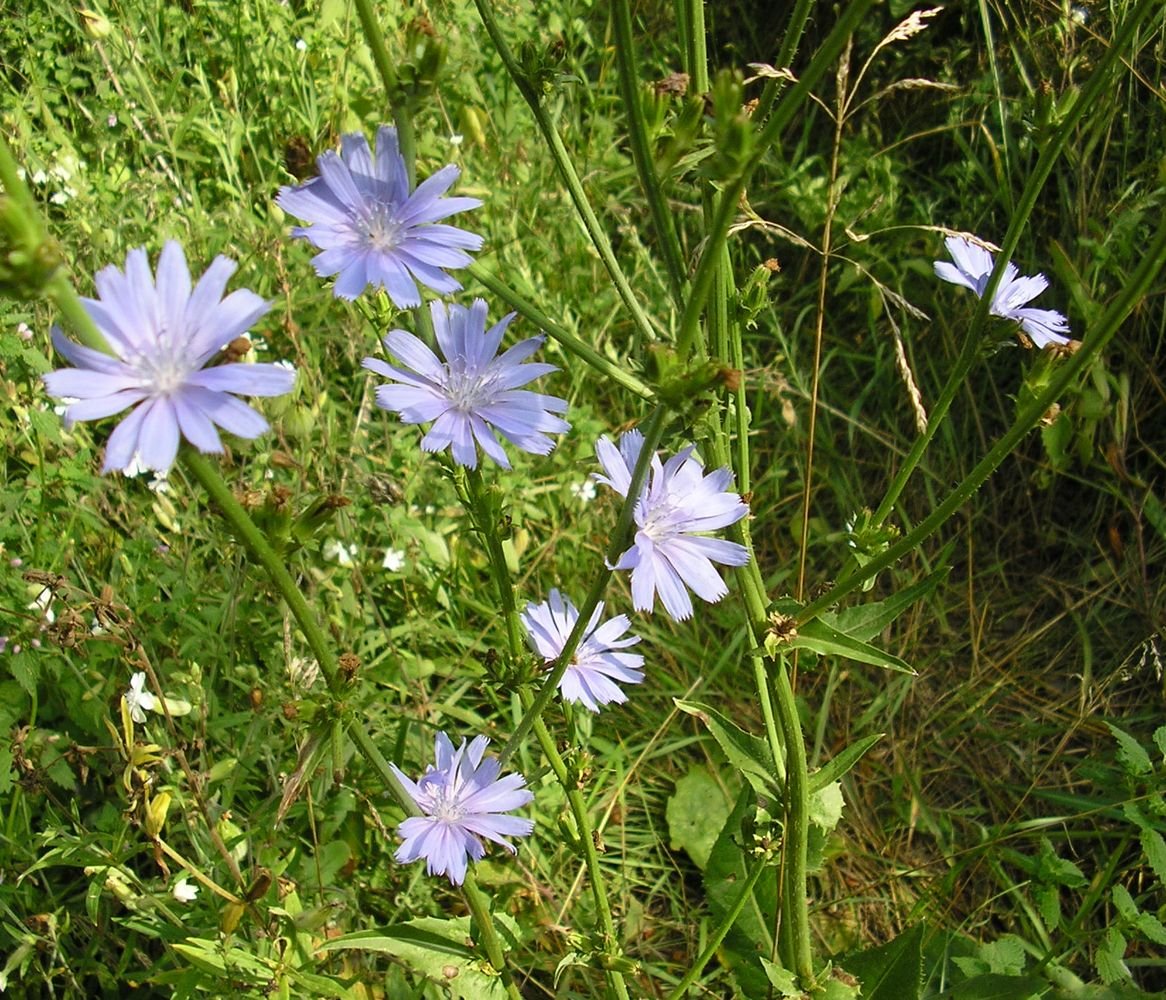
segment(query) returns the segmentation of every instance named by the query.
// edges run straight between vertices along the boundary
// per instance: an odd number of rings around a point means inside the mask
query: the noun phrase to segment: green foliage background
[[[13,995],[264,995],[273,981],[294,995],[419,996],[432,990],[399,952],[316,952],[326,937],[452,912],[445,886],[391,860],[398,811],[379,795],[303,674],[306,653],[263,579],[177,470],[166,493],[98,472],[104,429],[63,430],[37,377],[49,368],[51,313],[41,302],[0,302],[0,622],[0,942]],[[817,934],[829,954],[882,945],[922,918],[967,976],[1040,973],[1052,965],[1084,980],[1166,989],[1150,916],[1166,906],[1149,830],[1162,827],[1163,750],[1149,736],[1162,719],[1164,326],[1161,288],[1138,307],[1113,347],[940,536],[877,581],[881,597],[946,564],[946,581],[880,638],[918,677],[836,659],[797,678],[815,766],[864,733],[887,734],[845,782],[846,811],[814,884]],[[276,432],[254,443],[234,441],[223,474],[287,548],[340,648],[359,657],[358,711],[393,760],[421,761],[430,723],[481,732],[515,712],[492,652],[502,643],[485,568],[449,485],[418,449],[418,434],[375,410],[360,358],[379,349],[361,315],[324,290],[272,199],[344,131],[371,131],[388,116],[353,14],[343,2],[120,3],[90,14],[54,0],[31,0],[0,15],[1,120],[85,295],[95,269],[177,238],[196,269],[223,252],[241,263],[234,281],[277,303],[255,331],[260,360],[291,359],[302,373],[295,400],[266,404]],[[830,81],[751,184],[732,248],[742,279],[768,259],[779,264],[754,304],[745,367],[754,443],[753,532],[771,594],[791,593],[796,579],[822,230],[829,211],[830,161],[838,159],[835,259],[829,264],[808,555],[810,590],[842,574],[848,517],[877,501],[915,434],[913,395],[926,410],[958,351],[974,302],[932,276],[944,226],[999,240],[1037,155],[1124,15],[1127,4],[984,3],[951,3],[919,34],[881,49],[855,89],[855,113],[837,133],[827,111],[909,6],[883,4],[852,42],[848,77]],[[676,981],[699,952],[719,903],[706,866],[741,783],[703,727],[673,700],[709,702],[748,729],[758,716],[725,608],[708,606],[692,627],[637,623],[651,651],[647,684],[580,733],[626,951],[648,980]],[[458,191],[486,201],[467,226],[487,237],[483,260],[565,327],[621,363],[642,347],[572,213],[526,110],[464,3],[380,9],[404,66],[435,36],[447,51],[438,86],[415,106],[421,174],[453,161],[464,170]],[[1079,336],[1124,282],[1164,208],[1166,19],[1158,15],[1113,90],[1089,113],[1036,208],[1016,262],[1051,279],[1039,305],[1067,312]],[[624,267],[665,337],[676,325],[627,148],[605,6],[562,0],[546,5],[501,4],[507,31],[542,67],[547,102]],[[595,467],[592,444],[637,411],[551,345],[552,391],[571,400],[573,430],[552,454],[505,475],[526,599],[582,578],[600,556],[614,515],[608,500],[583,503],[574,490]],[[513,926],[529,995],[598,996],[603,977],[584,961],[592,919],[558,786],[535,777],[537,833],[515,863],[486,863],[481,879]],[[996,326],[997,334],[895,514],[905,528],[921,520],[1007,425],[1045,364]],[[254,896],[230,939],[219,939],[225,905],[207,888],[186,908],[168,894],[178,866],[151,850],[118,741],[120,693],[145,659],[188,714],[149,722],[157,758],[140,764],[152,791],[172,794],[166,841],[214,880]],[[719,176],[725,123],[665,96],[655,142],[690,262],[700,246],[698,176]],[[709,6],[716,65],[739,69],[773,59],[782,25],[775,5]],[[636,11],[643,79],[662,80],[679,68],[669,4],[644,3]],[[1106,719],[1151,747],[1149,771],[1119,753]],[[703,976],[710,995],[730,995],[730,974],[717,965]],[[54,593],[52,623],[31,605],[46,586]],[[300,774],[301,792],[277,820],[289,776]],[[406,553],[403,570],[382,567],[386,548]]]

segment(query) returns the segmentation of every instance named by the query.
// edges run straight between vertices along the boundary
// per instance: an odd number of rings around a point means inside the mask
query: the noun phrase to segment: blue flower
[[[459,176],[458,168],[449,164],[411,191],[395,128],[383,126],[378,131],[375,161],[365,135],[354,133],[341,136],[341,152],[327,151],[317,158],[318,176],[300,185],[281,188],[276,201],[285,210],[310,224],[292,229],[293,236],[302,237],[322,251],[312,261],[320,277],[337,276],[333,292],[339,298],[354,299],[369,286],[383,287],[398,308],[412,308],[422,303],[417,282],[441,294],[449,294],[463,287],[443,269],[464,267],[473,260],[465,251],[481,249],[482,237],[439,222],[453,214],[481,206],[479,199],[467,197],[443,197]]]
[[[1009,262],[994,294],[990,309],[992,315],[1018,322],[1039,349],[1051,344],[1065,344],[1070,342],[1068,320],[1057,311],[1024,306],[1049,286],[1045,275],[1021,276],[1016,266]],[[989,251],[965,238],[950,236],[944,240],[953,262],[939,261],[934,263],[935,272],[942,279],[971,289],[978,297],[982,297],[994,265],[994,259]]]
[[[597,606],[568,666],[559,683],[560,692],[565,701],[579,703],[592,712],[598,712],[602,704],[626,702],[627,698],[615,682],[637,684],[643,681],[643,655],[619,652],[641,641],[636,635],[621,638],[631,625],[626,615],[619,615],[600,625],[604,606],[601,601]],[[538,604],[529,603],[520,618],[537,653],[549,663],[558,657],[578,619],[578,610],[555,589],[551,589],[549,601]]]
[[[546,434],[566,432],[571,425],[553,414],[567,412],[566,400],[516,388],[558,369],[550,363],[521,363],[541,346],[545,338],[540,335],[520,342],[496,358],[504,332],[514,317],[513,312],[486,331],[486,301],[476,298],[469,308],[432,301],[431,314],[438,344],[446,360],[444,364],[421,340],[402,330],[392,330],[383,341],[389,352],[401,360],[410,371],[401,370],[373,357],[364,358],[363,367],[402,384],[381,385],[376,391],[376,405],[399,414],[404,423],[434,422],[420,444],[425,451],[438,452],[450,446],[456,463],[474,469],[478,460],[476,442],[489,457],[506,469],[511,467],[495,432],[525,452],[547,455],[555,444]]]
[[[748,563],[748,552],[743,545],[699,534],[732,525],[750,512],[738,494],[726,491],[732,482],[732,472],[724,467],[705,476],[701,463],[693,456],[694,447],[688,447],[662,464],[658,455],[652,456],[649,482],[633,508],[637,529],[633,546],[623,553],[613,569],[632,571],[632,598],[636,610],[652,612],[657,591],[668,615],[676,621],[688,619],[694,610],[686,587],[708,602],[717,602],[729,591],[712,564],[739,566]],[[601,438],[596,445],[597,456],[607,475],[595,477],[627,498],[632,473],[644,441],[638,430],[622,435],[618,450],[607,438]]]
[[[51,336],[58,351],[76,366],[43,375],[49,395],[71,401],[64,412],[66,425],[110,416],[136,404],[132,413],[119,423],[108,440],[102,472],[143,467],[165,473],[175,460],[180,435],[202,452],[223,452],[216,425],[243,438],[254,438],[269,429],[265,418],[230,393],[272,397],[292,391],[296,372],[280,365],[231,363],[205,368],[211,359],[268,311],[270,304],[251,291],[241,289],[223,297],[228,279],[237,265],[223,256],[216,258],[192,290],[190,274],[181,246],[170,240],[159,257],[156,284],[144,248],[129,251],[124,275],[115,265],[104,268],[94,277],[99,299],[81,301],[112,350],[114,356],[71,342],[55,327]]]
[[[468,746],[464,740],[456,750],[445,733],[438,733],[435,743],[436,763],[415,783],[403,775],[395,765],[390,765],[410,796],[424,815],[406,818],[397,829],[404,840],[394,856],[399,863],[409,863],[425,857],[429,874],[446,875],[455,886],[463,883],[467,869],[467,857],[479,861],[485,853],[484,837],[501,845],[514,855],[516,849],[505,837],[530,836],[534,826],[533,821],[503,814],[529,804],[533,799],[523,776],[513,773],[500,778],[500,765],[496,757],[482,758],[489,741],[485,736],[476,737]]]

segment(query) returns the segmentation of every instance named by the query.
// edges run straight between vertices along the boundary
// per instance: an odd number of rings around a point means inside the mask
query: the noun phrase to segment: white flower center
[[[371,249],[381,252],[389,252],[396,248],[400,242],[405,227],[398,222],[390,206],[377,204],[371,207],[370,215],[357,224],[357,231],[361,233]]]
[[[469,413],[492,400],[491,377],[464,372],[450,371],[444,383],[445,394],[455,409],[462,413]]]
[[[430,814],[435,819],[450,822],[458,822],[462,820],[465,814],[464,809],[458,800],[458,793],[456,788],[441,787],[432,791]]]

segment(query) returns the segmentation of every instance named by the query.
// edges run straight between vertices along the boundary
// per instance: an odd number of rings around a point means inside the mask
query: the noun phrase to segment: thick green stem
[[[885,552],[848,576],[800,611],[797,618],[799,624],[815,617],[861,586],[864,582],[900,559],[941,526],[966,502],[1007,457],[1025,435],[1036,425],[1071,382],[1087,367],[1113,337],[1126,317],[1151,285],[1166,261],[1166,220],[1162,221],[1153,241],[1147,247],[1136,271],[1073,356],[1062,364],[1045,389],[1019,412],[1013,424],[955,490],[918,525]]]
[[[644,442],[630,481],[630,485],[606,554],[605,565],[597,575],[579,611],[578,618],[559,656],[550,664],[537,694],[529,706],[524,707],[524,715],[499,755],[503,764],[518,747],[551,700],[562,677],[570,665],[575,652],[593,613],[601,600],[612,572],[609,567],[615,565],[630,539],[636,498],[641,494],[653,456],[662,436],[667,413],[666,407],[662,404],[655,408],[644,425]]]
[[[508,72],[530,107],[560,176],[567,188],[591,241],[632,319],[643,343],[652,343],[657,335],[617,261],[606,234],[590,204],[569,154],[543,105],[534,83],[528,79],[512,53],[497,23],[489,0],[474,0],[482,21]]]
[[[1070,106],[1051,138],[1043,147],[1038,162],[1026,182],[988,283],[982,294],[965,341],[948,380],[932,408],[926,429],[914,443],[873,517],[874,525],[881,524],[892,511],[908,480],[920,461],[978,356],[982,332],[996,290],[1044,185],[1083,115],[1094,106],[1145,18],[1160,5],[1160,0],[1141,0],[1106,50],[1077,101]]]
[[[537,325],[569,353],[580,359],[599,374],[646,400],[650,401],[655,398],[652,389],[621,366],[605,357],[585,342],[556,323],[531,302],[523,297],[480,263],[475,263],[467,269],[472,276],[519,313]]]
[[[385,38],[372,6],[371,0],[355,0],[355,5],[365,39],[370,49],[390,106],[397,132],[399,148],[405,163],[410,189],[416,186],[415,160],[416,142],[411,116],[402,95],[394,64],[386,46]]]
[[[685,270],[679,239],[654,164],[643,114],[632,28],[630,0],[615,0],[612,15],[615,33],[620,89],[628,126],[628,135],[634,161],[652,218],[674,301],[682,305]]]

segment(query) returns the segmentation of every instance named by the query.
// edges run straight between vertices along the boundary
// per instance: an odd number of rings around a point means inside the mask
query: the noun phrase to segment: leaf
[[[1034,976],[1014,976],[995,973],[986,973],[973,977],[955,985],[949,990],[939,994],[937,1000],[1038,1000],[1051,990],[1051,983]]]
[[[1123,960],[1126,949],[1127,943],[1123,935],[1115,927],[1110,927],[1106,932],[1101,946],[1098,950],[1096,958],[1098,973],[1103,982],[1108,985],[1130,978],[1130,973]]]
[[[772,954],[771,932],[776,912],[776,880],[763,874],[754,887],[752,895],[724,940],[720,956],[725,965],[732,969],[745,996],[764,996],[769,988],[769,981],[760,963],[760,957]],[[738,894],[740,884],[747,878],[749,857],[743,847],[751,842],[750,834],[742,828],[753,815],[755,804],[753,790],[747,786],[743,786],[732,811],[714,843],[704,874],[704,882],[714,923],[725,919]]]
[[[1149,864],[1160,882],[1166,883],[1166,842],[1160,833],[1159,833],[1148,825],[1142,827],[1140,834],[1141,846]]]
[[[1128,891],[1121,884],[1115,884],[1111,891],[1111,898],[1120,916],[1129,921],[1135,921],[1139,913],[1137,905]]]
[[[830,833],[836,828],[841,819],[843,809],[845,804],[840,782],[833,782],[812,794],[809,804],[810,820],[825,833]]]
[[[1155,744],[1162,755],[1163,759],[1163,763],[1166,763],[1166,726],[1161,726],[1155,730],[1153,737]]]
[[[1127,773],[1133,776],[1140,776],[1148,774],[1154,769],[1147,752],[1137,740],[1111,723],[1105,723],[1118,743],[1117,758],[1125,766]]]
[[[704,704],[673,699],[679,710],[695,717],[705,724],[724,752],[731,765],[738,770],[759,795],[780,799],[784,783],[784,760],[781,767],[776,766],[768,746],[764,740],[746,733],[716,710]]]
[[[811,795],[820,789],[836,781],[846,774],[870,748],[882,738],[884,734],[875,734],[859,740],[847,747],[815,772],[809,775],[808,786]]]
[[[482,971],[490,968],[467,943],[470,939],[470,917],[448,919],[422,918],[394,925],[352,933],[324,942],[317,948],[318,952],[349,950],[370,950],[392,955],[416,973],[423,975],[441,986],[456,1000],[504,1000],[507,993],[501,977],[493,971]],[[514,923],[502,915],[495,915],[505,923]],[[518,927],[513,926],[509,929],[514,933]]]
[[[805,623],[799,627],[797,636],[789,643],[790,647],[807,649],[823,656],[833,655],[913,675],[915,671],[901,658],[847,635],[820,619]]]
[[[797,998],[803,995],[797,984],[796,976],[792,972],[761,956],[760,963],[770,983],[778,991],[778,995],[784,998]]]
[[[846,959],[843,963],[844,969],[861,979],[863,1000],[919,1000],[923,976],[922,950],[925,925],[918,924],[887,944],[861,952]]]
[[[879,634],[903,612],[934,590],[949,575],[947,567],[933,573],[918,583],[899,591],[882,601],[863,604],[835,612],[822,613],[821,619],[839,631],[861,641],[869,641]]]
[[[704,870],[716,839],[730,813],[730,806],[721,787],[704,766],[694,766],[677,782],[675,790],[667,803],[666,814],[672,850],[684,848],[700,870]]]
[[[1026,962],[1026,953],[1023,945],[1016,937],[1005,935],[998,939],[984,944],[979,950],[980,957],[988,963],[990,972],[1012,977],[1019,977],[1023,973]]]

